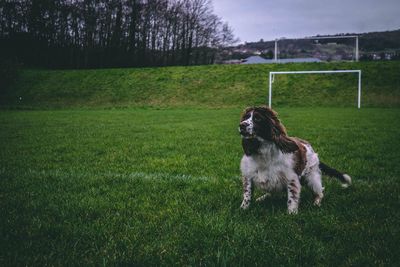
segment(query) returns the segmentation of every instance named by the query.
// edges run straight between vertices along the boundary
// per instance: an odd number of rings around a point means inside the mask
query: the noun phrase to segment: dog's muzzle
[[[239,128],[239,130],[240,134],[244,137],[249,137],[253,135],[252,130],[249,124],[245,123],[240,123]]]

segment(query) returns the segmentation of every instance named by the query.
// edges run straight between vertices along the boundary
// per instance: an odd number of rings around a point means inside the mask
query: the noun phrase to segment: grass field
[[[326,192],[321,209],[313,206],[311,192],[303,188],[299,215],[287,215],[285,195],[276,195],[261,204],[255,204],[247,211],[240,211],[241,189],[239,162],[242,154],[237,126],[241,108],[190,108],[186,107],[162,109],[146,108],[76,110],[0,111],[0,266],[45,265],[219,265],[290,266],[296,265],[319,266],[399,266],[400,214],[400,109],[368,108],[358,110],[354,108],[277,108],[290,134],[309,140],[325,162],[349,173],[353,177],[354,185],[344,191],[337,181],[324,177]]]
[[[246,65],[222,65],[133,69],[67,70],[25,70],[20,73],[17,82],[7,90],[0,90],[0,107],[27,109],[80,108],[151,107],[208,108],[234,107],[242,109],[244,105],[265,104],[268,88],[268,71],[360,69],[362,73],[362,106],[367,107],[400,107],[400,60],[391,62],[365,62],[270,64]],[[274,80],[273,104],[278,106],[307,107],[313,106],[348,107],[356,106],[357,94],[357,75],[353,74],[310,74],[306,75],[281,75]]]

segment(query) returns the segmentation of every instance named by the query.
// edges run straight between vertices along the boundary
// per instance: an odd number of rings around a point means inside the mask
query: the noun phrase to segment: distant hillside
[[[317,40],[295,39],[281,39],[279,42],[279,58],[286,58],[315,57],[324,60],[350,60],[354,59],[354,51],[355,43],[354,39],[325,39]],[[339,34],[335,35],[328,35],[328,37],[358,35],[359,37],[360,60],[386,59],[400,59],[400,28],[399,30],[380,32]],[[221,54],[221,60],[232,59],[238,59],[247,57],[256,54],[269,58],[273,57],[275,41],[273,40],[267,41],[261,40],[258,42],[251,42],[232,47],[226,48]],[[313,37],[326,37],[317,35]]]
[[[25,70],[20,73],[15,83],[6,91],[0,92],[0,108],[94,108],[151,106],[152,107],[243,107],[247,105],[265,104],[268,92],[268,71],[291,70],[347,69],[362,69],[362,106],[400,107],[400,60],[391,62],[327,63],[268,64],[250,65],[210,65],[206,66],[120,69],[80,70],[49,71],[45,70]],[[273,105],[281,106],[355,106],[357,94],[357,76],[350,74],[333,75],[303,75],[291,76],[283,75],[275,78],[273,96]]]
[[[361,34],[360,41],[360,49],[363,51],[373,52],[374,51],[393,50],[393,49],[397,50],[400,49],[400,29],[393,31],[378,32],[374,32],[363,34]]]

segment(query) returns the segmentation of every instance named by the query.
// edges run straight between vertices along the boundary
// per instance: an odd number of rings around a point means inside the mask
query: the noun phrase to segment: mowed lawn
[[[239,164],[242,153],[237,127],[241,110],[236,108],[216,109],[153,109],[138,108],[115,110],[4,111],[0,111],[0,266],[39,265],[134,265],[145,266],[156,265],[287,266],[291,265],[324,266],[394,266],[400,264],[400,109],[310,108],[283,108],[278,111],[290,134],[310,140],[324,162],[350,174],[354,182],[350,188],[342,189],[336,180],[324,176],[325,196],[321,208],[312,206],[312,193],[303,187],[299,215],[288,215],[286,209],[286,194],[276,195],[262,203],[254,203],[247,212],[239,209],[242,197]]]

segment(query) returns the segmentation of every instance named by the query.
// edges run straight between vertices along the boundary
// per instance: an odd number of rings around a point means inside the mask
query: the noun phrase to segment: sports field
[[[275,195],[261,203],[254,203],[248,211],[239,210],[242,194],[239,166],[242,151],[237,126],[243,108],[237,99],[227,98],[228,104],[221,109],[214,106],[172,105],[160,108],[143,104],[109,110],[110,105],[95,107],[78,108],[74,105],[61,108],[45,106],[19,110],[6,109],[0,110],[0,266],[39,265],[128,265],[151,266],[157,265],[256,266],[394,266],[399,264],[400,216],[400,108],[366,107],[359,110],[354,107],[325,107],[321,104],[305,107],[275,106],[290,135],[301,137],[311,142],[322,161],[352,175],[353,185],[346,190],[335,180],[324,176],[325,196],[321,208],[312,206],[312,193],[304,186],[298,215],[287,215],[285,194]],[[395,96],[399,89],[394,82],[391,90]]]

